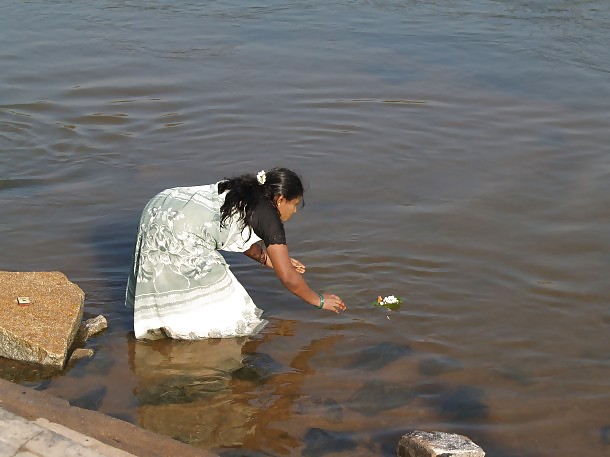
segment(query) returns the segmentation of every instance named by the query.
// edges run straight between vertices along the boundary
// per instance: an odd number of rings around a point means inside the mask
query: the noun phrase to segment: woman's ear
[[[286,200],[286,198],[284,196],[280,195],[274,198],[274,200],[275,205],[279,208],[280,203],[284,203]]]

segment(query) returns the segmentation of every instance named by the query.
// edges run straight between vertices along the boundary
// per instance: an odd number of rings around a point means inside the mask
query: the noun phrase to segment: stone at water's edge
[[[96,335],[106,329],[108,325],[106,318],[102,315],[99,315],[94,318],[89,319],[81,323],[77,332],[74,342],[76,346],[80,346],[84,345],[89,338]]]
[[[397,454],[398,457],[484,457],[485,453],[482,449],[468,438],[462,435],[439,432],[414,431],[403,435],[399,443]]]
[[[92,349],[84,348],[76,348],[72,353],[69,358],[68,360],[70,363],[79,361],[80,360],[93,357],[95,353]]]
[[[69,281],[62,272],[16,272],[0,271],[0,356],[16,360],[61,368],[65,365],[66,359],[82,319],[85,294],[77,285]],[[30,304],[18,304],[18,297],[27,297]]]

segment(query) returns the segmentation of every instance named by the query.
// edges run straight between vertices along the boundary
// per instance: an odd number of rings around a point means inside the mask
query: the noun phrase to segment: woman
[[[302,276],[306,268],[300,262],[289,257],[283,224],[293,216],[302,200],[304,190],[300,178],[293,171],[283,168],[275,168],[268,172],[262,171],[255,176],[249,174],[225,180],[209,185],[166,189],[151,199],[144,209],[140,221],[133,262],[127,286],[126,305],[134,310],[134,331],[137,339],[158,339],[166,336],[177,339],[194,339],[244,336],[256,333],[268,322],[260,318],[262,313],[230,270],[219,250],[241,252],[273,270],[287,289],[311,305],[337,313],[347,309],[341,298],[335,295],[317,293],[309,287]],[[261,239],[266,249],[260,245]]]

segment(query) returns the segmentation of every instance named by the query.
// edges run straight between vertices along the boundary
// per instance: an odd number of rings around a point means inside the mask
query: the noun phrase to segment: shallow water
[[[3,376],[224,455],[393,455],[400,435],[411,428],[465,433],[493,456],[602,456],[610,452],[610,319],[608,270],[610,266],[610,105],[610,5],[604,1],[439,1],[240,2],[132,1],[0,2],[0,203],[3,270],[62,270],[86,292],[86,314],[108,316],[110,329],[89,343],[97,355],[59,374],[28,370],[10,361],[1,363]],[[233,269],[271,323],[258,337],[243,341],[144,344],[133,341],[130,316],[121,304],[137,218],[147,199],[164,187],[210,183],[221,177],[288,165],[303,175],[308,186],[305,208],[286,225],[291,254],[305,263],[311,286],[341,295],[350,311],[338,317],[313,311],[282,289],[272,273],[237,255],[229,256]],[[398,312],[371,306],[379,295],[398,294],[406,301]]]

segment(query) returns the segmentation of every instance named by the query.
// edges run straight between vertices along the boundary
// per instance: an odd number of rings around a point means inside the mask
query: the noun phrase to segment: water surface
[[[0,191],[2,270],[62,270],[86,292],[86,315],[105,314],[111,327],[89,343],[97,355],[58,375],[25,370],[4,360],[2,376],[224,455],[393,455],[400,435],[413,428],[466,434],[493,456],[560,457],[606,455],[610,450],[610,323],[609,298],[610,145],[610,5],[604,1],[435,1],[186,2],[182,1],[0,2]],[[341,317],[314,311],[284,290],[273,274],[239,255],[228,256],[236,273],[272,325],[248,341],[135,343],[131,331],[131,317],[121,304],[137,221],[145,201],[164,187],[212,183],[222,177],[283,165],[297,170],[307,182],[306,206],[286,227],[291,254],[308,265],[307,277],[313,288],[340,294],[350,309]],[[371,306],[378,294],[401,296],[406,302],[398,312]]]

